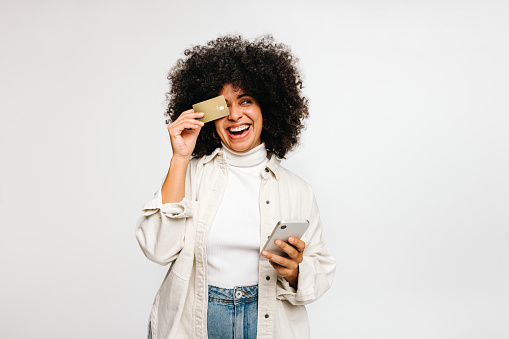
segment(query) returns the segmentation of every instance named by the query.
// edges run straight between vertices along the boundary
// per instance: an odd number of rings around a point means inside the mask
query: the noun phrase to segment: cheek
[[[262,111],[258,112],[257,117],[258,123],[262,125],[263,127],[263,116],[261,112]]]

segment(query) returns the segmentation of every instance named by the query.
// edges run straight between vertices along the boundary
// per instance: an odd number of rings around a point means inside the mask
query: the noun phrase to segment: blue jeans
[[[207,330],[209,339],[256,339],[257,331],[258,303],[258,286],[243,286],[232,289],[225,289],[209,285],[208,290]]]
[[[209,339],[256,339],[257,333],[258,299],[258,285],[253,286],[248,286],[236,287],[233,289],[224,289],[213,286],[208,287],[207,330]],[[151,327],[149,323],[149,332],[148,339],[152,339]]]

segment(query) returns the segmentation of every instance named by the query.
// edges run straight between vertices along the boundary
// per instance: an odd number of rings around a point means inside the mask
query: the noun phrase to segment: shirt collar
[[[281,168],[280,161],[275,154],[271,154],[270,157],[269,161],[266,166],[266,168],[268,168],[274,176],[276,180],[279,180],[279,173]]]
[[[224,157],[221,147],[217,148],[209,155],[204,156],[203,159],[203,164],[205,164],[211,161],[218,155],[220,155],[222,160],[224,161]]]

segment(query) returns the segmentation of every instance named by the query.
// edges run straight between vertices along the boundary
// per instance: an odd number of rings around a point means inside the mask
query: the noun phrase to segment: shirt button
[[[265,168],[265,172],[267,172],[268,174],[269,170],[268,168],[267,168]]]
[[[269,318],[269,315],[267,314],[265,314],[265,318]]]
[[[270,204],[270,201],[268,200],[267,199],[266,204]]]
[[[270,280],[270,276],[266,276],[266,280]]]

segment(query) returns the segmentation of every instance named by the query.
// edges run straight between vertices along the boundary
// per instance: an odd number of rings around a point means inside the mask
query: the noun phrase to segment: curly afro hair
[[[202,46],[198,45],[185,50],[184,55],[169,72],[170,91],[166,94],[168,105],[165,115],[174,122],[182,112],[191,108],[193,104],[217,96],[225,84],[232,84],[235,88],[239,88],[254,98],[260,106],[263,117],[263,127],[261,138],[269,154],[274,154],[279,158],[285,158],[286,154],[298,144],[300,132],[304,128],[303,121],[309,116],[308,107],[308,99],[303,96],[302,91],[303,86],[301,76],[296,64],[298,59],[293,56],[288,46],[274,41],[273,37],[269,35],[263,36],[251,42],[240,36],[222,36]],[[201,129],[193,154],[196,158],[210,154],[221,144],[213,123],[208,123]]]

